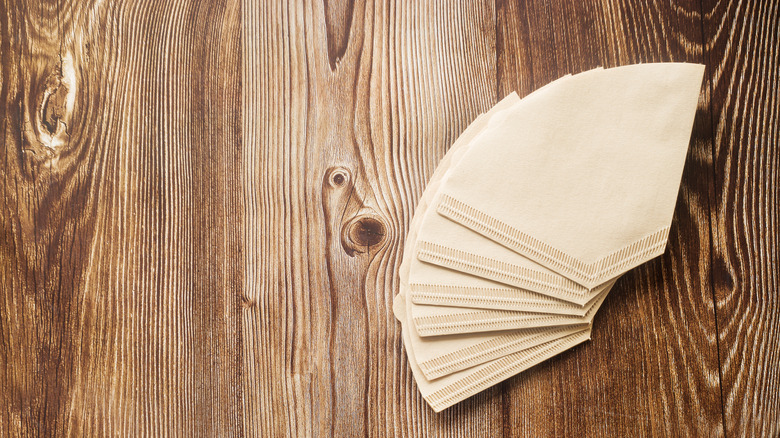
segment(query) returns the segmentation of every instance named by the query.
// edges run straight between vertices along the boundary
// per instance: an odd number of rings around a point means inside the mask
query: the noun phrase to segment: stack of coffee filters
[[[595,314],[620,275],[665,251],[703,76],[703,65],[682,63],[654,63],[593,70],[561,78],[521,99],[513,93],[471,123],[441,161],[418,204],[408,233],[400,273],[400,292],[394,303],[394,313],[401,323],[407,356],[422,397],[437,412],[589,339]]]

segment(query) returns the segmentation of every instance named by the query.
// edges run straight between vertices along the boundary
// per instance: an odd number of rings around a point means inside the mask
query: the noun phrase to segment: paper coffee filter
[[[662,253],[665,248],[691,132],[704,70],[703,65],[680,63],[634,65],[587,72],[553,83],[507,110],[502,120],[497,120],[475,138],[458,165],[452,168],[440,188],[441,194],[435,205],[439,213],[588,288],[592,288]],[[420,235],[428,238],[424,220]]]
[[[513,92],[500,101],[486,113],[479,115],[464,131],[452,145],[439,163],[419,200],[409,227],[403,253],[402,262],[399,268],[399,276],[402,287],[408,286],[408,278],[410,263],[417,258],[413,257],[417,235],[417,231],[422,220],[423,212],[428,209],[441,180],[451,165],[453,161],[457,162],[466,151],[463,146],[467,144],[483,127],[490,116],[509,107],[521,99]]]
[[[587,328],[587,322],[575,325],[494,332],[490,337],[470,335],[456,335],[426,338],[419,337],[415,338],[413,334],[411,339],[416,360],[426,379],[431,380],[499,358],[503,356],[533,347]]]
[[[413,284],[446,284],[447,274],[432,265],[488,279],[529,292],[534,292],[557,299],[549,303],[565,301],[582,306],[592,300],[606,289],[607,283],[588,289],[568,278],[562,276],[517,253],[442,216],[434,209],[428,209],[418,230],[417,249],[417,262],[411,261],[409,282]],[[441,192],[434,197],[433,205],[439,205],[441,198]]]
[[[468,369],[452,373],[431,381],[425,378],[421,369],[417,364],[414,352],[410,347],[411,343],[409,331],[411,327],[407,324],[405,310],[406,302],[403,293],[396,296],[393,307],[394,313],[402,325],[402,332],[410,366],[419,390],[426,401],[436,413],[459,402],[564,351],[578,344],[590,339],[591,328],[589,327],[581,331],[511,354],[502,357]]]
[[[587,310],[587,304],[583,306],[514,287],[475,277],[464,280],[464,274],[444,268],[434,267],[443,270],[434,277],[438,282],[432,282],[410,283],[409,288],[409,296],[413,303],[427,305],[508,310],[578,316],[584,315]]]
[[[667,130],[657,138],[637,140],[623,131],[635,129],[636,113],[627,102],[646,102],[652,93],[631,81],[648,81],[649,87],[662,96],[653,102],[673,108],[666,110],[681,116],[692,97],[668,96],[692,88],[692,69],[651,68],[664,78],[650,80],[647,70],[635,66],[632,73],[610,74],[610,82],[598,77],[605,71],[597,70],[558,80],[520,100],[512,94],[473,122],[456,141],[440,163],[422,197],[412,219],[400,271],[400,289],[392,308],[402,325],[404,344],[416,383],[427,403],[437,412],[590,338],[593,317],[623,269],[666,245],[664,230],[643,237],[587,265],[587,257],[579,259],[515,226],[517,217],[500,215],[521,212],[520,219],[537,216],[533,225],[544,229],[544,213],[568,211],[570,218],[555,218],[549,228],[563,227],[562,233],[586,240],[595,217],[604,213],[617,232],[610,242],[583,249],[585,244],[570,244],[576,255],[593,256],[628,235],[649,229],[664,213],[657,211],[652,219],[635,218],[647,201],[662,210],[671,201],[670,220],[678,187],[672,191],[668,182],[645,191],[617,208],[625,217],[621,223],[607,203],[582,209],[584,199],[565,205],[576,194],[600,199],[627,193],[625,187],[612,187],[626,172],[609,167],[615,162],[632,164],[637,155],[663,162],[669,167],[664,175],[679,180],[680,153],[684,159],[691,122],[687,127],[685,147],[678,147],[686,120],[674,120],[666,114],[655,118],[650,124]],[[662,152],[647,150],[635,151],[637,144],[625,145],[632,157],[612,160],[605,152],[620,153],[610,132],[624,140],[629,137],[647,146],[660,141]],[[574,109],[615,110],[611,123],[601,123],[600,115],[582,114],[561,104],[567,94]],[[627,111],[624,115],[602,101],[601,92],[611,86],[627,95],[609,103]],[[527,303],[542,309],[546,305],[569,306],[559,314],[528,311]],[[542,181],[526,181],[523,176],[512,175],[512,166],[517,174],[535,166]],[[577,215],[584,217],[579,230],[566,221]],[[579,324],[551,325],[551,320],[574,319]],[[606,174],[590,176],[582,187],[576,179],[593,172]],[[533,318],[544,318],[546,326],[511,329],[539,323]],[[548,193],[524,193],[548,184]],[[576,127],[553,128],[572,118]],[[572,136],[579,128],[584,134],[580,144]],[[582,166],[570,176],[565,173],[575,164]],[[596,120],[600,123],[589,126],[581,120]],[[553,116],[553,123],[534,125]],[[488,212],[477,209],[466,201],[475,203]],[[633,219],[641,223],[633,227],[628,223]],[[570,193],[559,190],[570,184]],[[595,139],[609,143],[604,148]],[[648,191],[658,196],[649,200]]]
[[[409,329],[410,339],[417,363],[429,381],[454,372],[466,369],[507,355],[512,354],[584,329],[592,324],[594,316],[606,297],[606,293],[599,298],[586,317],[575,323],[566,325],[520,329],[468,335],[455,335],[424,338],[419,336],[413,328]],[[412,320],[407,315],[408,323]]]
[[[592,321],[595,312],[614,284],[612,280],[607,288],[583,307],[585,311],[582,315],[578,316],[507,310],[492,310],[472,308],[421,305],[411,302],[409,311],[417,333],[422,337],[497,331],[503,330],[524,329],[536,327],[547,327],[580,324]]]
[[[531,347],[526,349],[532,353],[527,356],[523,356],[513,353],[481,366],[473,367],[473,372],[461,371],[461,377],[452,374],[439,378],[433,386],[429,385],[422,372],[416,364],[411,346],[411,333],[414,329],[412,325],[405,323],[405,310],[406,302],[403,292],[408,286],[404,273],[409,271],[403,267],[409,265],[403,262],[401,272],[401,283],[402,293],[397,296],[394,305],[395,314],[403,321],[405,343],[409,352],[410,363],[414,374],[424,396],[436,411],[440,410],[482,390],[495,383],[585,340],[589,337],[589,329],[576,332],[574,334],[540,344],[539,341],[552,338],[548,335],[541,337],[530,337],[525,343],[520,339],[515,339],[515,344]],[[557,328],[555,334],[563,334],[567,333],[568,328]],[[512,98],[517,96],[512,96],[502,103],[511,102]],[[442,374],[442,369],[439,365],[436,372]],[[415,237],[410,233],[410,242]],[[410,228],[414,228],[414,218]],[[427,198],[424,193],[423,201]],[[421,200],[421,207],[425,204]],[[457,149],[453,147],[451,151]]]
[[[417,238],[418,230],[423,218],[423,214],[430,205],[442,179],[450,168],[452,163],[459,161],[467,149],[469,143],[484,127],[490,118],[500,112],[509,108],[521,100],[516,93],[512,92],[496,104],[486,113],[480,115],[471,123],[451,146],[439,163],[421,196],[409,227],[401,265],[399,269],[399,276],[403,285],[408,285],[409,264],[417,259],[414,255],[414,244]],[[533,92],[529,96],[541,91],[558,81],[566,80],[572,75],[567,75]]]
[[[442,216],[420,204],[414,214],[423,218],[414,228],[415,245],[411,245],[411,238],[407,243],[407,248],[415,246],[418,260],[409,261],[409,283],[416,285],[417,290],[427,289],[429,294],[437,286],[446,285],[464,287],[472,298],[481,289],[484,301],[487,286],[475,284],[474,280],[455,280],[458,276],[451,271],[466,273],[516,287],[520,296],[535,292],[557,299],[543,303],[546,312],[565,313],[571,310],[571,306],[565,305],[558,307],[549,304],[567,301],[582,307],[605,290],[606,284],[590,290],[565,277],[558,274]],[[433,205],[440,203],[440,194],[435,192],[447,178],[450,169],[457,167],[461,159],[470,149],[473,141],[481,137],[488,126],[500,126],[509,114],[524,103],[515,97],[509,102],[504,101],[474,123],[452,147],[455,151],[447,161],[441,163],[425,194],[433,197]],[[529,97],[537,94],[556,84],[570,80],[571,76],[560,79],[534,92]],[[463,300],[439,301],[445,305],[464,305]],[[474,174],[473,182],[478,185],[481,177]],[[443,270],[439,267],[448,268],[452,271]]]
[[[441,315],[426,315],[428,320],[433,320],[430,329],[432,335],[441,335],[459,328],[467,332],[491,330],[502,330],[518,326],[543,328],[507,331],[496,333],[460,334],[448,336],[438,336],[432,339],[423,339],[415,329],[412,323],[407,324],[409,346],[414,352],[425,377],[432,379],[459,370],[471,367],[502,356],[531,348],[546,342],[580,331],[591,322],[595,313],[594,304],[588,307],[594,310],[583,317],[565,317],[554,315],[523,312],[494,312],[477,309],[455,309],[460,312],[461,319],[452,323],[446,323]],[[428,306],[416,306],[407,301],[406,315],[412,315],[414,307],[427,311],[439,309]],[[487,318],[479,319],[479,315],[484,313]],[[417,211],[426,207],[422,204]],[[603,300],[604,292],[598,304]]]
[[[431,269],[420,271],[419,282],[409,284],[409,296],[414,304],[458,307],[522,311],[577,316],[583,316],[587,310],[587,304],[584,306],[557,299],[511,286],[476,277],[470,277],[460,272],[432,265]],[[430,280],[425,279],[430,273]]]

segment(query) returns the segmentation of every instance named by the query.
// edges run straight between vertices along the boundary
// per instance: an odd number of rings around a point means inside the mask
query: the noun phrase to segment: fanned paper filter
[[[460,348],[441,349],[441,354],[429,356],[423,365],[433,380],[428,380],[423,371],[417,364],[411,337],[417,337],[413,323],[407,323],[407,307],[412,305],[405,300],[405,291],[409,290],[408,281],[409,261],[413,259],[411,247],[407,246],[400,271],[401,283],[401,293],[395,298],[394,313],[401,322],[407,354],[418,387],[426,400],[436,412],[444,409],[575,345],[590,338],[590,324],[574,326],[554,327],[532,333],[520,331],[509,331],[502,334],[493,334],[492,339],[474,340],[470,343],[462,342]],[[428,207],[434,188],[429,185],[423,195],[410,228],[415,231],[420,218],[418,212]],[[434,174],[434,180],[439,179],[448,166],[453,154],[458,148],[452,147]],[[516,95],[511,95],[491,110],[495,111],[517,99]],[[480,116],[466,131],[476,128],[486,116]],[[411,231],[408,241],[413,241],[415,233]],[[584,313],[582,319],[593,320]],[[443,340],[442,345],[451,345],[447,340]],[[548,297],[538,296],[544,300]]]
[[[427,204],[435,203],[436,190],[447,176],[449,169],[457,166],[471,145],[474,138],[480,135],[488,123],[494,124],[522,101],[513,93],[475,121],[456,141],[435,172],[415,213],[405,248],[415,248],[417,258],[405,256],[402,271],[405,277],[407,268],[413,302],[421,304],[432,303],[447,306],[470,306],[488,308],[522,309],[527,311],[581,316],[588,310],[587,306],[607,288],[607,284],[590,290],[464,227],[441,216],[433,209],[428,209]],[[536,91],[532,95],[541,92],[549,86],[568,80],[571,76],[566,76]],[[481,279],[489,279],[504,285],[488,282]],[[460,272],[473,275],[465,278]]]
[[[450,286],[457,285],[473,296],[475,279],[456,279],[453,271],[465,273],[514,287],[518,298],[528,299],[531,294],[544,295],[555,299],[544,302],[545,312],[554,313],[565,313],[570,306],[560,303],[564,301],[583,307],[606,289],[607,284],[589,289],[477,233],[438,214],[436,210],[418,207],[416,212],[421,218],[414,231],[415,240],[413,245],[417,258],[409,261],[409,281],[414,287],[416,292],[428,288],[428,296],[435,286]],[[573,76],[565,76],[541,88],[522,100],[514,96],[506,98],[468,128],[452,147],[451,158],[440,165],[429,185],[432,200],[427,201],[435,206],[441,202],[441,193],[435,193],[441,185],[445,185],[451,171],[459,166],[463,158],[475,145],[475,139],[480,138],[487,127],[506,122],[506,118],[530,97],[542,93],[548,88],[570,80]],[[458,306],[461,296],[441,304]],[[482,298],[486,298],[489,289],[483,289]],[[588,310],[582,307],[582,313]]]
[[[457,307],[447,307],[415,304],[410,301],[408,307],[409,318],[413,323],[417,334],[421,337],[426,337],[523,329],[572,325],[591,323],[597,310],[613,285],[613,280],[601,293],[585,306],[586,311],[580,316],[565,315],[534,312],[525,309],[521,311],[507,310],[493,310]]]
[[[662,253],[665,248],[691,132],[704,70],[703,65],[682,63],[656,63],[590,71],[553,83],[506,110],[504,117],[493,119],[479,134],[440,188],[442,194],[435,206],[439,213],[590,289]]]
[[[426,379],[432,380],[454,372],[466,369],[511,354],[530,349],[544,343],[584,330],[591,326],[595,314],[606,296],[606,291],[597,301],[585,317],[574,323],[566,325],[554,325],[514,330],[493,331],[482,333],[461,334],[445,336],[421,337],[412,323],[412,319],[407,313],[407,331],[416,362]],[[411,305],[407,300],[406,305],[407,312]]]
[[[411,222],[399,273],[400,290],[392,309],[402,325],[403,341],[416,383],[425,400],[437,412],[591,338],[592,319],[620,274],[664,251],[704,68],[689,64],[645,64],[606,70],[599,69],[559,79],[520,100],[513,93],[470,124],[442,160],[422,196]]]
[[[423,397],[435,412],[439,412],[496,384],[579,344],[590,339],[591,328],[589,327],[554,340],[540,344],[464,370],[455,372],[433,380],[426,379],[416,361],[414,350],[409,347],[411,345],[409,325],[406,321],[404,295],[398,294],[393,305],[395,315],[402,323],[402,330],[408,358],[417,386]]]

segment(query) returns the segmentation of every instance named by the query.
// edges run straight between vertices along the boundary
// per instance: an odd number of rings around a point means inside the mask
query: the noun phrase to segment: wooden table
[[[776,1],[579,1],[393,2],[389,3],[208,0],[1,0],[0,5],[0,129],[3,155],[0,163],[0,435],[359,436],[631,436],[635,435],[770,436],[780,434],[780,73],[780,7]],[[391,312],[404,239],[414,207],[438,161],[468,123],[512,90],[523,96],[563,74],[653,60],[705,63],[707,71],[666,254],[622,277],[595,321],[593,340],[436,415],[418,394],[401,346],[401,331]]]

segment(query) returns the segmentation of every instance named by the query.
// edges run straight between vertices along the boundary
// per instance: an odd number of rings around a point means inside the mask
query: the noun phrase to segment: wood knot
[[[69,125],[74,107],[76,93],[75,72],[71,57],[66,55],[45,81],[45,86],[37,100],[37,111],[35,116],[37,120],[37,133],[40,144],[52,150],[67,143],[69,135]]]
[[[326,180],[329,185],[333,188],[341,188],[346,187],[350,183],[351,179],[351,174],[349,170],[345,168],[341,167],[333,167],[327,170],[326,176]]]
[[[347,223],[342,230],[342,245],[349,256],[354,256],[355,253],[362,253],[370,251],[372,248],[380,245],[385,241],[387,233],[385,226],[379,218],[368,215],[356,217]]]
[[[340,59],[344,57],[348,44],[351,31],[353,15],[355,13],[354,4],[354,0],[340,1],[334,1],[330,0],[324,2],[325,22],[327,39],[328,57],[331,70],[335,70],[336,66]]]
[[[41,123],[50,136],[55,135],[60,128],[60,123],[65,123],[66,109],[66,103],[68,88],[66,84],[58,83],[46,91],[43,97]]]
[[[243,294],[242,294],[240,298],[241,300],[241,304],[242,308],[247,309],[251,308],[256,307],[257,304],[256,301]]]
[[[359,219],[350,225],[349,236],[351,240],[360,246],[373,246],[379,244],[384,239],[385,233],[384,225],[379,220],[369,217]]]

